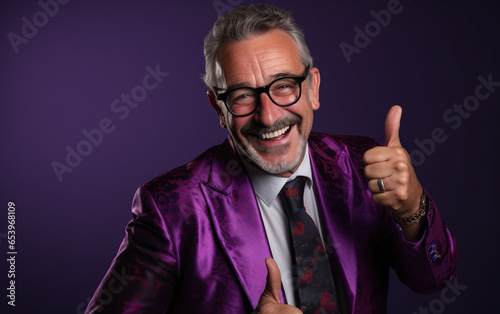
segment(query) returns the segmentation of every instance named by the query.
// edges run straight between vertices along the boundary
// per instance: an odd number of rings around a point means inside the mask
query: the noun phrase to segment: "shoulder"
[[[170,170],[158,176],[141,186],[138,190],[151,194],[156,203],[162,203],[177,200],[184,194],[198,188],[199,184],[207,181],[210,174],[212,162],[217,152],[223,144],[211,147],[191,161],[183,165]]]
[[[373,138],[364,136],[342,135],[332,135],[321,133],[311,132],[309,139],[309,144],[313,152],[324,152],[333,157],[343,153],[348,153],[353,158],[361,158],[366,151],[376,146],[382,145],[379,141]]]

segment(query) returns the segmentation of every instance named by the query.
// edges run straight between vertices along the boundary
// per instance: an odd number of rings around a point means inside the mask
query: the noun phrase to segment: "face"
[[[302,94],[298,102],[288,107],[280,107],[273,103],[265,93],[260,94],[260,103],[256,112],[248,116],[242,117],[233,117],[224,106],[217,106],[214,99],[210,96],[212,104],[218,113],[223,126],[227,127],[237,150],[241,156],[251,163],[269,173],[288,177],[297,169],[304,156],[306,142],[311,130],[313,121],[313,110],[319,109],[319,72],[316,68],[312,68],[309,74],[312,78],[310,90],[306,81],[302,82]],[[226,78],[227,91],[238,86],[258,87],[265,86],[277,78],[284,76],[298,76],[303,75],[305,68],[301,61],[298,49],[292,38],[283,31],[276,30],[262,35],[255,36],[247,40],[223,44],[219,49],[217,58]]]

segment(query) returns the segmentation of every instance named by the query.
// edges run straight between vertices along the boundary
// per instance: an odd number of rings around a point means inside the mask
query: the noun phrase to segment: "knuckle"
[[[403,159],[407,157],[407,153],[405,149],[401,147],[398,147],[394,148],[394,150],[395,154],[398,158]]]
[[[404,151],[402,147],[395,147],[395,151],[398,156],[402,156],[404,155],[403,152]]]
[[[399,172],[407,172],[409,169],[408,165],[405,161],[399,160],[400,161],[396,161],[394,165],[395,170]]]
[[[394,212],[398,212],[401,208],[401,205],[397,204],[395,204],[390,207],[392,208]]]
[[[404,189],[398,189],[394,191],[394,193],[397,199],[401,201],[406,201],[408,198],[408,194],[406,190]]]
[[[407,186],[409,182],[409,175],[405,173],[399,176],[398,181],[397,179],[398,184],[405,186]]]

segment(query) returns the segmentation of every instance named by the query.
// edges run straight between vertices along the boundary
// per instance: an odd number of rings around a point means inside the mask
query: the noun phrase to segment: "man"
[[[398,135],[401,107],[392,107],[386,118],[386,146],[379,146],[374,140],[362,137],[332,136],[311,132],[314,111],[320,107],[319,98],[320,73],[314,66],[302,33],[287,11],[263,4],[236,9],[219,19],[205,39],[206,83],[209,88],[208,97],[219,118],[221,126],[228,129],[229,137],[223,144],[210,149],[191,162],[160,176],[138,189],[133,204],[133,219],[127,227],[127,234],[111,267],[89,305],[87,312],[128,313],[246,313],[256,311],[266,313],[381,313],[386,311],[389,266],[393,267],[402,281],[417,292],[430,292],[442,288],[451,277],[456,261],[455,241],[432,201],[422,189],[413,170],[408,154],[401,146]]]

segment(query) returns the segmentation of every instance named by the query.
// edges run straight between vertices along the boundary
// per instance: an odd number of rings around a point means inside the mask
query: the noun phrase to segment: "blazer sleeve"
[[[394,240],[395,254],[392,267],[394,268],[400,280],[416,292],[425,293],[431,293],[444,287],[448,281],[452,279],[453,272],[455,268],[457,257],[456,242],[452,233],[441,217],[437,208],[432,199],[428,196],[428,211],[426,219],[426,229],[421,239],[417,242],[409,242],[404,239],[401,229],[392,217],[392,215],[388,215],[390,222],[388,222],[395,231],[397,235]]]
[[[428,200],[428,211],[426,217],[426,226],[424,234],[418,242],[410,242],[405,240],[401,229],[394,219],[389,209],[385,207],[379,207],[383,216],[382,232],[387,238],[385,245],[389,246],[387,252],[389,256],[391,266],[396,272],[401,282],[402,282],[413,290],[420,293],[429,293],[434,292],[444,287],[448,281],[452,279],[453,272],[455,268],[457,257],[456,242],[452,233],[441,217],[435,204],[427,192]],[[350,137],[350,147],[356,152],[352,155],[356,159],[359,172],[363,178],[364,164],[361,159],[365,151],[373,147],[381,145],[377,140],[364,137]]]
[[[137,191],[134,197],[132,208],[133,218],[126,227],[126,235],[112,264],[90,302],[85,313],[165,313],[172,298],[178,275],[178,268],[176,248],[168,232],[167,223],[163,218],[151,195],[145,188],[141,187]]]

